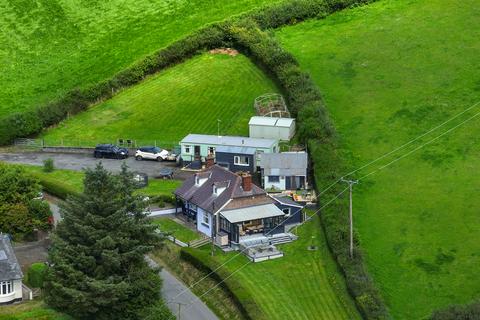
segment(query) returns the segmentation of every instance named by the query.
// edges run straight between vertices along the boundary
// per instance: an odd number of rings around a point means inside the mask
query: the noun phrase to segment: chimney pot
[[[208,155],[206,158],[206,168],[208,168],[212,167],[215,163],[215,159],[213,155]]]
[[[252,176],[247,172],[243,172],[239,175],[242,177],[242,187],[245,192],[248,192],[252,190]]]

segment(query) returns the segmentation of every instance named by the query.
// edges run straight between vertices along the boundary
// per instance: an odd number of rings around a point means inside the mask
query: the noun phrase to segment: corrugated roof
[[[295,120],[296,119],[290,118],[266,117],[256,116],[252,116],[249,122],[249,125],[265,126],[278,127],[290,127]]]
[[[254,116],[250,118],[249,125],[256,125],[271,126],[275,126],[276,123],[279,118],[273,117],[266,117],[258,116]]]
[[[295,119],[291,118],[279,118],[276,124],[277,127],[291,127],[292,125],[295,121]]]
[[[276,144],[278,141],[274,139],[251,138],[247,137],[235,136],[221,136],[211,135],[193,134],[189,134],[183,139],[182,139],[181,143],[200,144],[218,145],[233,146],[240,146],[258,148],[269,148]]]
[[[218,146],[217,148],[216,146],[215,152],[226,153],[245,154],[247,154],[252,155],[256,153],[256,149],[251,147],[247,147],[229,146]]]
[[[6,258],[1,260],[0,261],[0,281],[5,281],[19,279],[23,278],[23,274],[12,247],[10,240],[8,236],[4,234],[0,234],[0,251],[4,252]]]
[[[265,218],[279,216],[284,216],[284,214],[278,207],[273,204],[264,204],[266,205],[255,206],[242,208],[231,210],[226,211],[222,211],[221,215],[231,223],[235,223],[239,222]]]

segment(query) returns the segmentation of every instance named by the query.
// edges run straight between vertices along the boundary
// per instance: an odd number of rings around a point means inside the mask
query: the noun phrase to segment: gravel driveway
[[[0,154],[0,161],[11,163],[34,165],[43,165],[43,160],[50,158],[54,160],[55,167],[60,169],[81,170],[85,168],[94,168],[98,162],[102,162],[103,166],[108,170],[112,172],[119,172],[122,164],[124,160],[131,170],[147,174],[151,178],[155,178],[159,176],[159,169],[167,167],[173,169],[174,173],[173,178],[184,180],[192,173],[182,171],[177,167],[175,162],[160,162],[148,160],[136,161],[132,155],[125,160],[105,159],[95,159],[93,155],[87,154],[56,153],[38,152],[22,152],[6,153],[4,152]]]

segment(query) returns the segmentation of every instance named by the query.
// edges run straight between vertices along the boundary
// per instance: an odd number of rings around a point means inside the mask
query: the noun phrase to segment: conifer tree
[[[146,204],[141,196],[134,195],[135,183],[124,164],[120,175],[116,176],[108,172],[99,164],[95,169],[86,171],[83,193],[69,198],[61,207],[64,219],[57,227],[49,257],[51,264],[45,285],[46,301],[51,306],[80,319],[138,319],[145,309],[157,303],[160,298],[161,281],[157,270],[150,269],[143,256],[161,243],[161,237],[155,231],[155,227],[147,221],[144,211]]]

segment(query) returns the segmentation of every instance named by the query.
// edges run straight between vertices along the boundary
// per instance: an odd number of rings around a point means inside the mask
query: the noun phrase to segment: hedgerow
[[[205,50],[230,45],[248,56],[274,79],[286,97],[291,113],[297,117],[299,140],[308,146],[315,174],[316,186],[328,185],[337,180],[345,170],[337,153],[337,140],[334,127],[329,118],[320,92],[307,73],[302,72],[296,59],[282,48],[275,38],[268,33],[268,29],[276,28],[314,17],[324,17],[334,12],[350,6],[373,2],[368,0],[294,0],[238,16],[226,21],[209,25],[157,52],[116,75],[111,79],[86,89],[74,90],[60,100],[38,108],[36,112],[23,114],[16,114],[0,120],[0,144],[7,144],[17,137],[22,137],[37,133],[43,128],[57,123],[69,115],[85,110],[90,104],[109,98],[120,89],[140,82],[147,76],[168,67],[181,62]],[[362,315],[369,319],[383,319],[390,318],[387,309],[378,291],[365,269],[357,238],[355,238],[355,254],[353,260],[348,257],[348,236],[347,205],[342,201],[335,201],[322,212],[321,217],[329,246],[344,274],[348,289]],[[328,201],[341,191],[337,186],[323,194],[322,198]],[[196,263],[194,257],[189,253],[190,262]],[[183,254],[187,257],[187,251]]]
[[[247,319],[266,319],[265,315],[252,297],[250,293],[241,283],[231,276],[231,274],[224,268],[219,268],[219,264],[213,261],[207,253],[201,251],[188,248],[182,248],[180,252],[180,257],[194,266],[198,269],[206,273],[211,278],[219,283],[228,293],[237,306],[241,311],[244,318]]]
[[[456,305],[452,305],[447,308],[442,310],[438,310],[433,313],[430,319],[433,320],[452,320],[456,319],[471,320],[475,320],[480,319],[480,301],[476,301],[466,306]]]

